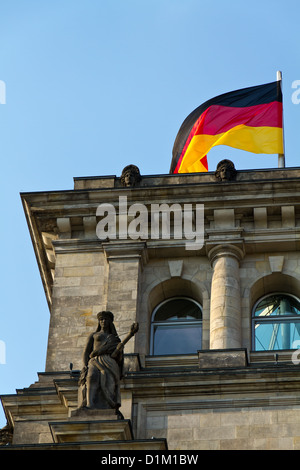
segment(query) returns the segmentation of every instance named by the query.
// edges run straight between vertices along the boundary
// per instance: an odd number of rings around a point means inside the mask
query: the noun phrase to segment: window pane
[[[299,343],[295,343],[300,340],[300,321],[274,322],[264,321],[266,322],[256,322],[254,330],[255,330],[255,350],[259,351],[266,350],[295,349],[297,349]]]
[[[272,295],[265,298],[258,304],[255,310],[255,316],[266,317],[278,315],[300,315],[300,304],[298,300],[293,297],[287,295],[277,294],[276,295]]]
[[[183,354],[196,353],[201,347],[201,326],[193,324],[189,325],[185,323],[180,325],[156,325],[153,332],[154,336],[153,341],[154,347],[153,354],[157,355],[176,354]]]
[[[155,315],[154,321],[171,321],[176,320],[197,319],[201,319],[201,310],[198,305],[190,300],[186,299],[179,299],[173,299],[162,304],[158,309]]]

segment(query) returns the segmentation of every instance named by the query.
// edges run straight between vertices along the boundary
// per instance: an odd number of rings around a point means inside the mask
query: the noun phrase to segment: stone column
[[[211,288],[210,327],[210,349],[220,349],[241,348],[241,309],[240,286],[239,263],[242,258],[243,254],[242,250],[236,246],[228,244],[229,245],[218,245],[211,249],[208,254],[210,260],[213,268],[213,274]]]

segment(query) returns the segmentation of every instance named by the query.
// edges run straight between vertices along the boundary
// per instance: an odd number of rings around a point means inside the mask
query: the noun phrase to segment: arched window
[[[300,301],[293,295],[281,293],[275,293],[264,297],[259,300],[254,307],[252,317],[253,345],[253,349],[257,351],[268,350],[298,349],[300,344]]]
[[[202,310],[200,305],[195,301],[189,298],[183,297],[178,297],[166,300],[159,304],[155,309],[152,316],[151,329],[151,341],[150,354],[155,355],[188,354],[195,353],[201,349],[202,325]]]

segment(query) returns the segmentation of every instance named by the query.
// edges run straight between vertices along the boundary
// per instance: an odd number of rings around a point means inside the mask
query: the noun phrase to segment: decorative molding
[[[92,239],[60,239],[58,240],[54,240],[52,243],[56,254],[74,253],[89,252],[96,252],[103,251],[102,243],[98,240]]]
[[[71,230],[72,232],[71,225],[71,219],[68,217],[58,217],[57,220],[57,224],[58,232],[60,233],[60,237],[65,238],[71,238]]]
[[[235,398],[221,399],[215,398],[212,400],[190,401],[178,402],[166,402],[148,403],[145,407],[146,411],[176,411],[210,409],[208,410],[245,408],[252,407],[269,409],[271,407],[275,407],[300,406],[300,397],[288,396],[290,395],[281,397],[274,396],[246,398]]]

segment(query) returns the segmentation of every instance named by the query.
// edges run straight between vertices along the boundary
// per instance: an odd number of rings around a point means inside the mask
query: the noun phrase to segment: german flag
[[[174,142],[170,173],[180,173],[203,172],[208,171],[207,154],[212,147],[219,145],[225,145],[253,153],[282,154],[283,149],[282,101],[281,80],[262,85],[242,89],[220,95],[207,101],[194,110],[185,120],[181,126]]]

